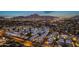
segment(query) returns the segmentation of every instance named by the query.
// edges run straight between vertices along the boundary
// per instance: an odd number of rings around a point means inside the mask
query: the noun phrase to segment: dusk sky
[[[45,15],[54,16],[70,16],[79,15],[79,11],[0,11],[0,16],[27,16],[33,14]]]

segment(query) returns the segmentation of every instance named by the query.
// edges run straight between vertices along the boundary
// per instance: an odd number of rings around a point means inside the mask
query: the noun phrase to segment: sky
[[[45,15],[45,16],[49,15],[47,16],[70,16],[79,15],[79,11],[0,11],[0,16],[27,16],[33,14]]]

